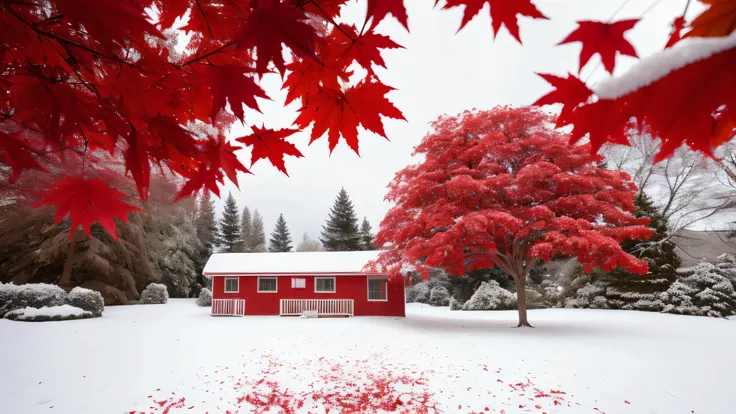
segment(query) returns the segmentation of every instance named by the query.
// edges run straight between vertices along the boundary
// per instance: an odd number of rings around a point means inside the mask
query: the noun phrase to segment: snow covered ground
[[[0,336],[3,340],[0,362],[0,411],[10,413],[189,413],[310,412],[373,411],[381,408],[408,412],[603,413],[731,413],[736,405],[736,321],[638,312],[559,309],[530,311],[530,319],[537,329],[514,329],[516,312],[457,312],[415,304],[408,305],[408,318],[357,317],[350,319],[309,319],[269,317],[213,318],[191,300],[171,300],[167,305],[147,305],[106,308],[102,318],[61,322],[31,323],[0,320]]]

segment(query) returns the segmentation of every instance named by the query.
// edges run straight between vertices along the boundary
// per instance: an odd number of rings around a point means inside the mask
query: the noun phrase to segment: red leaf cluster
[[[442,117],[433,124],[433,131],[417,146],[415,155],[423,155],[424,161],[401,170],[390,184],[386,199],[396,204],[382,221],[376,244],[388,246],[377,264],[397,275],[405,264],[421,269],[441,267],[456,275],[498,264],[505,269],[528,265],[536,259],[548,261],[558,256],[574,257],[589,270],[598,265],[606,270],[619,266],[641,274],[646,272],[647,264],[622,251],[619,243],[628,238],[643,239],[651,235],[647,219],[638,219],[633,216],[635,187],[626,173],[598,168],[591,157],[589,145],[568,145],[569,137],[554,131],[548,116],[536,109],[499,107],[489,111],[467,112],[455,117]]]

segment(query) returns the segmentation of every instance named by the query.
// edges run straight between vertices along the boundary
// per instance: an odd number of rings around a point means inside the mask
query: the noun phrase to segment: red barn
[[[205,266],[203,274],[212,279],[212,315],[268,315],[297,316],[305,312],[322,316],[405,316],[404,281],[389,278],[386,274],[362,271],[366,264],[377,257],[379,251],[355,251],[351,252],[298,252],[276,253],[218,253],[212,255]]]

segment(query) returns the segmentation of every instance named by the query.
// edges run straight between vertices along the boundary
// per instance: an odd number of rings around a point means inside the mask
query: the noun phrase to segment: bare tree
[[[733,187],[728,185],[730,179],[736,178],[736,167],[732,171],[730,178],[728,171],[721,164],[699,153],[684,147],[680,148],[669,158],[654,164],[654,159],[661,146],[661,142],[648,135],[634,135],[630,137],[631,146],[608,146],[604,151],[609,168],[622,170],[630,174],[640,190],[651,197],[666,219],[673,234],[709,220],[720,218],[736,208],[736,194]],[[724,145],[719,154],[728,154],[733,148]]]
[[[303,233],[303,240],[297,245],[296,250],[298,252],[312,252],[319,251],[323,250],[321,245],[319,241],[310,238],[307,233]]]

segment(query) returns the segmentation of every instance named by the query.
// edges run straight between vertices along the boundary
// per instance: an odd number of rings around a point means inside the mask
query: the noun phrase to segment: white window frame
[[[258,276],[257,285],[257,292],[260,293],[278,293],[278,277],[270,276]],[[276,290],[272,291],[264,291],[260,290],[260,281],[262,278],[265,279],[274,279],[276,282]]]
[[[300,277],[292,277],[291,280],[292,284],[291,285],[292,289],[301,289],[306,288],[306,278]]]
[[[314,293],[331,294],[336,293],[336,277],[314,277]],[[333,290],[331,291],[318,291],[317,288],[318,283],[317,282],[318,279],[332,279],[333,281]]]
[[[224,293],[239,293],[239,277],[226,277],[225,276],[223,284],[224,283],[223,289]],[[227,290],[227,281],[230,280],[236,280],[238,289],[233,291],[234,290]]]
[[[367,300],[370,302],[388,302],[388,277],[367,277],[367,290],[366,292],[367,296]],[[373,280],[384,280],[385,282],[385,299],[371,299],[370,296],[370,281]]]

